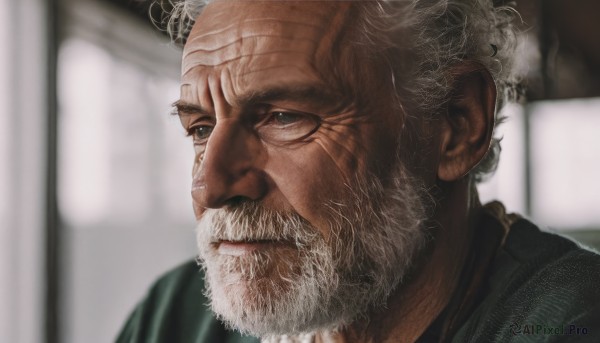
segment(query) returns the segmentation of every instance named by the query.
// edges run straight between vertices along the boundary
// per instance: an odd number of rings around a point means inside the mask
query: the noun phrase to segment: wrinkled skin
[[[318,228],[325,228],[321,204],[343,194],[345,185],[355,174],[375,169],[384,170],[396,151],[401,116],[392,110],[389,101],[378,101],[376,106],[369,104],[359,107],[346,91],[352,85],[333,74],[334,68],[342,71],[352,66],[344,62],[352,58],[350,48],[338,52],[334,45],[340,38],[340,33],[352,17],[349,3],[282,3],[276,2],[236,4],[238,11],[230,10],[231,3],[223,2],[208,6],[195,26],[185,47],[182,73],[181,102],[201,107],[206,113],[197,113],[193,110],[180,111],[183,125],[189,131],[202,125],[214,126],[207,143],[196,141],[193,197],[197,218],[201,216],[204,208],[219,208],[237,196],[257,200],[281,210],[293,209]],[[276,111],[298,112],[314,114],[323,122],[317,130],[304,141],[281,144],[263,139],[257,131],[268,130],[256,123],[266,119]],[[383,85],[373,84],[368,89],[376,92]],[[364,98],[382,98],[373,93]],[[229,24],[223,27],[222,22],[226,19]]]

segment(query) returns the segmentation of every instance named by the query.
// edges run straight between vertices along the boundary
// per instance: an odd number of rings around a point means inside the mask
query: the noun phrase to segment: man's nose
[[[245,199],[258,200],[264,196],[267,188],[267,184],[259,164],[262,146],[258,138],[247,128],[234,121],[226,121],[216,125],[208,141],[199,166],[195,172],[192,189],[192,195],[195,205],[202,208],[220,208],[235,200]]]

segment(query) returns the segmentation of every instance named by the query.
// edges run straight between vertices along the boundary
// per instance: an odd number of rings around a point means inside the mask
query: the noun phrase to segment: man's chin
[[[221,320],[230,327],[239,331],[261,337],[265,336],[306,332],[322,326],[324,320],[321,315],[331,311],[325,311],[331,298],[332,290],[338,287],[336,275],[331,263],[324,263],[327,259],[317,253],[310,253],[285,244],[268,244],[268,248],[241,247],[243,253],[229,251],[230,247],[221,247],[213,245],[203,245],[200,251],[200,260],[206,273],[207,295],[211,302],[211,307]]]
[[[300,281],[300,276],[281,271],[281,267],[276,265],[265,268],[254,266],[244,266],[241,271],[223,272],[229,268],[217,266],[213,269],[207,266],[208,295],[213,311],[230,327],[243,332],[259,336],[296,332],[307,328],[302,324],[310,321],[310,314],[315,312],[318,302],[314,296],[320,294],[314,282]],[[250,269],[256,270],[251,275],[246,272]],[[303,287],[298,287],[301,282]]]

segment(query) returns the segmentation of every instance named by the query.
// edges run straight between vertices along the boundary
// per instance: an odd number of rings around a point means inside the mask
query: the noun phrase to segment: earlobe
[[[438,179],[449,182],[457,180],[468,174],[481,160],[488,151],[493,134],[496,98],[496,87],[492,77],[486,69],[477,62],[464,62],[452,70],[453,80],[453,90],[444,118],[442,118],[441,129],[440,156],[438,168]]]

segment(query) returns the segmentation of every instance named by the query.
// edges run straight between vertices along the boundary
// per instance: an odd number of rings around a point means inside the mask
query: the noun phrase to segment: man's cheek
[[[265,167],[265,171],[273,181],[282,199],[275,202],[281,204],[286,203],[293,210],[316,227],[326,236],[329,219],[331,215],[328,203],[342,201],[346,191],[346,180],[344,174],[330,154],[326,153],[319,144],[312,143],[299,149],[285,151],[281,149],[269,152],[269,161]]]

